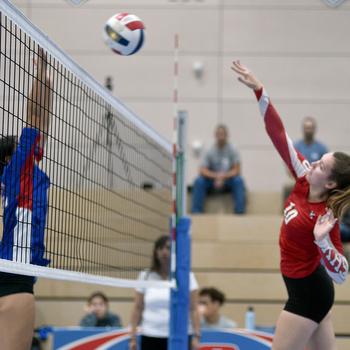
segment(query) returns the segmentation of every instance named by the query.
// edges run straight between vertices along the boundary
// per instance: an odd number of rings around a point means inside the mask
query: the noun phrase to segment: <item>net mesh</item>
[[[58,49],[40,37],[37,40],[3,9],[0,18],[0,121],[2,188],[2,199],[1,218],[4,223],[0,231],[0,258],[27,264],[46,265],[51,268],[123,279],[134,279],[139,271],[150,266],[154,241],[161,235],[169,233],[169,217],[171,213],[171,152],[163,140],[153,137],[154,132],[134,118],[118,100],[106,97],[92,80],[82,78],[82,70],[74,71],[75,66],[69,58],[62,60],[65,54],[55,55]],[[13,139],[16,143],[11,156],[6,158],[6,147]],[[47,193],[44,183],[47,175],[50,185]],[[43,157],[40,162],[40,148],[43,148]]]

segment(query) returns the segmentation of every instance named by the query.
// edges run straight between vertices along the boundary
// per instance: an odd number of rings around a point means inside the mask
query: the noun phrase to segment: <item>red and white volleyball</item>
[[[132,14],[124,13],[118,13],[113,16],[106,22],[103,34],[104,39],[106,43],[115,53],[126,56],[134,54],[139,51],[143,44],[144,40],[144,31],[145,27],[141,19],[136,16]]]

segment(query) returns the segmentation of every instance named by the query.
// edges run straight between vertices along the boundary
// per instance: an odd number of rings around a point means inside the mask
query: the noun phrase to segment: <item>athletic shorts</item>
[[[167,350],[168,346],[168,338],[161,338],[151,337],[143,335],[141,335],[141,350]],[[192,338],[193,337],[189,336],[188,341],[188,349],[191,350],[191,346]]]
[[[326,272],[324,267],[320,265],[311,275],[303,278],[290,278],[283,275],[284,282],[287,288],[288,295],[288,299],[284,309],[285,310],[294,314],[307,318],[316,322],[316,323],[320,323],[329,312],[334,302],[334,287],[333,282]]]
[[[13,274],[0,272],[0,297],[20,293],[28,293],[33,294],[33,288],[35,281],[35,277]]]

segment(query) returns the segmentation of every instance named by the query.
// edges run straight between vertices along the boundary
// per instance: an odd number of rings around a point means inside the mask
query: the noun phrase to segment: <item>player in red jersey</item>
[[[284,218],[280,232],[281,270],[288,293],[288,300],[278,319],[272,349],[277,350],[303,350],[307,345],[309,350],[335,350],[335,340],[330,311],[334,301],[334,288],[332,280],[337,283],[343,283],[347,277],[348,265],[343,253],[337,219],[341,217],[350,206],[350,156],[341,152],[327,153],[318,161],[310,165],[294,147],[284,128],[281,120],[262,84],[247,67],[236,61],[231,68],[239,75],[238,80],[253,90],[258,100],[261,113],[264,119],[266,130],[278,152],[292,173],[296,181],[295,187],[285,203]]]

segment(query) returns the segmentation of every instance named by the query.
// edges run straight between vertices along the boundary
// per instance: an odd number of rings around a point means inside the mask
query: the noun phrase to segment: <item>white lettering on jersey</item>
[[[297,209],[295,209],[295,205],[292,201],[289,206],[285,208],[284,213],[284,220],[286,225],[299,214],[298,213]]]

